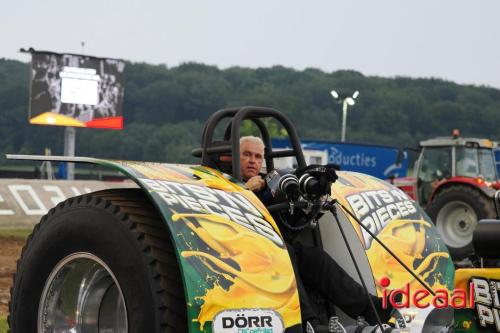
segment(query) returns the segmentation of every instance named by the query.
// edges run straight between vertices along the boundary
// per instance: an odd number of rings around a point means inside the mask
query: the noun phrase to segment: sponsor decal
[[[283,321],[279,313],[271,309],[239,309],[235,310],[225,310],[220,312],[214,317],[213,324],[213,333],[283,333],[284,329]]]
[[[348,172],[339,172],[339,179],[332,188],[333,194],[342,203],[349,207],[351,211],[369,231],[378,237],[383,244],[390,244],[390,248],[404,264],[408,266],[434,290],[441,288],[453,291],[455,269],[446,248],[432,222],[419,206],[415,203],[402,191],[388,183],[370,176]],[[398,288],[403,289],[408,282],[412,291],[422,287],[418,281],[381,245],[372,239],[369,233],[364,231],[353,218],[349,218],[364,246],[372,271],[378,295],[382,296],[383,286],[379,283],[383,277],[389,277],[391,281],[389,290]],[[461,288],[468,289],[468,285]]]
[[[473,292],[477,314],[477,320],[482,327],[496,328],[496,332],[500,332],[500,299],[499,295],[500,287],[500,281],[498,280],[481,278],[472,278],[472,283],[474,286],[474,294]]]
[[[362,192],[346,196],[346,199],[349,203],[358,219],[373,233],[376,235],[388,224],[393,220],[406,219],[419,219],[418,209],[415,204],[405,193],[398,189],[390,190],[375,190]],[[364,241],[368,248],[371,246],[372,238],[364,229],[362,230]]]
[[[279,235],[253,204],[241,194],[236,192],[227,192],[193,184],[183,184],[171,181],[144,179],[139,179],[151,190],[158,194],[167,205],[173,207],[176,212],[193,212],[213,214],[234,222],[244,227],[254,231],[272,241],[280,247],[284,246],[283,241]]]

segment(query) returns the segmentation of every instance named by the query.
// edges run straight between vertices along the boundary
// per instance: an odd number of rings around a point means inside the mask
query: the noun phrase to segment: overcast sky
[[[314,67],[330,72],[341,69],[354,69],[366,75],[425,77],[436,77],[460,83],[492,86],[500,89],[500,0],[494,0],[329,0],[255,0],[251,1],[225,0],[132,1],[120,0],[87,0],[83,1],[61,0],[18,0],[3,2],[0,11],[0,57],[30,61],[29,55],[18,53],[20,47],[59,52],[82,53],[81,41],[85,42],[83,53],[98,56],[119,58],[156,64],[163,63],[170,67],[183,62],[193,61],[216,65],[222,68],[231,66],[266,67],[278,64],[299,69]]]

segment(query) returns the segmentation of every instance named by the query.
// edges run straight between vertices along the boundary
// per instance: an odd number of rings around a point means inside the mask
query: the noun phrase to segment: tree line
[[[330,94],[331,89],[349,93],[360,90],[356,105],[349,109],[347,124],[347,141],[377,144],[417,146],[420,140],[436,136],[449,135],[454,128],[459,128],[463,136],[483,137],[500,141],[500,134],[497,128],[500,123],[500,90],[483,86],[461,85],[439,79],[414,79],[406,77],[388,78],[369,76],[350,70],[327,72],[313,68],[297,70],[280,66],[253,69],[240,67],[224,69],[197,63],[188,63],[173,67],[130,62],[126,64],[124,106],[125,129],[121,131],[92,129],[77,129],[76,154],[80,156],[187,163],[195,161],[191,154],[191,149],[200,146],[202,124],[214,111],[226,107],[246,105],[269,106],[283,111],[293,122],[302,138],[315,139],[340,140],[341,105],[335,103]],[[55,154],[62,154],[64,128],[28,124],[29,85],[30,69],[29,64],[0,58],[0,164],[5,164],[4,153],[42,154],[46,146]]]

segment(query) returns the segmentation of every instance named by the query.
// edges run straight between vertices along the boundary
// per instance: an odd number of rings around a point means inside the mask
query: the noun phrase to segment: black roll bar
[[[305,160],[295,128],[287,117],[276,109],[263,107],[247,106],[243,107],[222,109],[217,111],[209,117],[204,128],[202,136],[202,145],[201,149],[202,165],[208,165],[210,162],[210,154],[219,153],[229,153],[233,156],[232,163],[232,176],[241,180],[240,159],[235,157],[240,157],[240,127],[242,122],[247,119],[253,121],[261,132],[265,147],[266,166],[270,169],[274,168],[273,158],[280,157],[295,156],[299,167],[306,167]],[[276,119],[285,129],[290,140],[292,149],[281,151],[273,151],[271,138],[266,126],[260,118],[266,118],[268,117]],[[225,118],[232,118],[225,129],[224,140],[215,145],[213,139],[215,130],[218,124]],[[195,156],[200,156],[200,150],[196,149],[192,151]]]

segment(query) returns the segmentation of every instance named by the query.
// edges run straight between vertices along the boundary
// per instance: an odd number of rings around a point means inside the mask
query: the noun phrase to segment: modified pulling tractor
[[[309,216],[299,235],[301,244],[323,248],[350,276],[364,284],[365,293],[383,296],[392,290],[400,290],[404,301],[389,322],[371,326],[359,318],[351,318],[307,289],[324,322],[336,323],[329,328],[331,333],[402,332],[500,332],[498,295],[487,288],[491,284],[500,289],[500,270],[491,268],[455,270],[448,252],[435,227],[423,210],[402,191],[386,182],[364,174],[338,171],[337,177],[331,177],[329,166],[307,166],[294,127],[284,115],[273,109],[257,107],[222,109],[211,116],[204,128],[201,148],[193,153],[201,158],[201,165],[185,165],[84,158],[8,155],[12,159],[65,161],[97,164],[122,172],[137,184],[137,188],[105,190],[68,199],[50,210],[35,227],[22,252],[11,292],[8,322],[12,333],[41,332],[88,333],[146,332],[261,333],[298,333],[307,331],[302,319],[295,275],[287,249],[272,213],[302,210]],[[296,158],[299,168],[279,177],[275,190],[284,198],[283,202],[267,207],[242,183],[238,158],[232,158],[232,166],[222,163],[221,155],[239,157],[240,125],[245,120],[252,121],[260,131],[265,145],[265,162],[270,175],[276,158],[292,156]],[[288,134],[293,148],[285,151],[274,150],[266,123],[267,117],[279,121]],[[447,296],[456,294],[454,286],[462,288],[463,295],[450,304]],[[222,140],[214,137],[223,120],[227,120]],[[496,245],[496,240],[478,242],[492,250]],[[475,308],[473,299],[482,300]],[[472,282],[478,293],[468,287]]]
[[[396,179],[395,184],[416,200],[427,212],[435,224],[450,252],[455,259],[459,260],[473,253],[472,240],[473,232],[479,220],[495,217],[494,196],[496,190],[500,189],[500,183],[497,177],[493,149],[495,145],[492,141],[486,139],[468,138],[460,137],[456,129],[451,137],[439,137],[420,142],[421,151],[415,167],[416,173],[416,179],[410,179],[410,183],[405,186]]]

